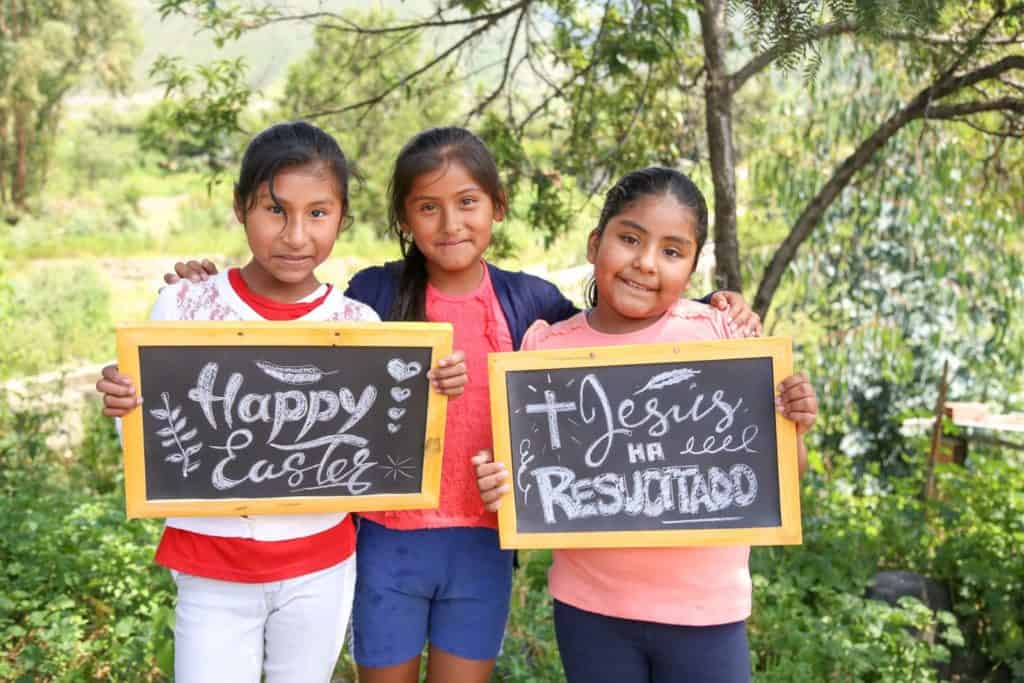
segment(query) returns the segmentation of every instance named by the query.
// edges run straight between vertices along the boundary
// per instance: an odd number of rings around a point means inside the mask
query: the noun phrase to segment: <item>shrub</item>
[[[0,337],[0,356],[5,359],[0,371],[0,378],[39,373],[78,360],[96,360],[112,355],[109,290],[96,271],[89,267],[60,268],[49,267],[12,281],[11,285],[0,290],[0,323],[4,332]]]
[[[161,529],[156,521],[125,522],[123,494],[109,490],[109,473],[120,460],[120,448],[107,420],[93,416],[98,428],[90,438],[91,459],[87,462],[68,462],[45,448],[45,440],[52,428],[56,414],[24,413],[0,406],[0,464],[4,494],[0,502],[0,570],[3,588],[0,598],[0,680],[81,680],[142,681],[164,679],[161,669],[168,672],[172,595],[168,573],[152,564],[152,552]],[[104,474],[97,480],[93,477],[92,466]]]

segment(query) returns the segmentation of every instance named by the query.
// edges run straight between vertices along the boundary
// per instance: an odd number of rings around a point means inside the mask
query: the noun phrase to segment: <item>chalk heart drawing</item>
[[[387,414],[390,419],[394,420],[398,420],[405,414],[406,410],[405,408],[393,407],[388,409]]]
[[[400,383],[417,375],[422,371],[422,367],[420,363],[414,361],[406,363],[401,360],[396,358],[388,361],[387,366],[387,370],[390,375],[395,381]]]
[[[394,423],[388,422],[387,427],[388,431],[393,434],[398,432],[400,429],[400,425]]]
[[[391,397],[397,402],[402,402],[409,398],[411,394],[411,390],[407,388],[393,387],[390,391]]]

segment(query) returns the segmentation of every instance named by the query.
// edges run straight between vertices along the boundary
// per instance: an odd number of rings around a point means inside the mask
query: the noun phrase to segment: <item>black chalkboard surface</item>
[[[445,398],[430,391],[426,373],[437,359],[450,352],[450,326],[425,324],[349,325],[319,323],[307,325],[219,324],[154,323],[118,329],[121,370],[136,378],[144,404],[125,419],[126,475],[130,516],[239,514],[436,507],[443,436]],[[210,324],[219,335],[209,334]]]
[[[502,543],[507,547],[586,547],[799,542],[799,505],[796,486],[795,429],[774,410],[774,386],[791,372],[790,347],[785,341],[768,339],[687,344],[629,346],[492,355],[492,404],[504,403],[495,414],[495,450],[513,474],[512,493],[502,510]]]

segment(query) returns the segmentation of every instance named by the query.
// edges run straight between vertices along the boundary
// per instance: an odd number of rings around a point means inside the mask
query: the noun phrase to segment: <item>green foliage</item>
[[[960,636],[949,616],[938,620],[916,600],[894,607],[863,597],[873,573],[885,567],[923,571],[921,547],[924,519],[915,498],[921,487],[899,483],[891,491],[865,479],[855,486],[848,478],[827,479],[811,474],[802,494],[803,545],[798,547],[757,548],[752,551],[751,569],[754,581],[754,609],[748,626],[757,681],[842,680],[901,682],[935,680],[933,662],[950,658],[947,646],[960,643]],[[908,629],[946,631],[935,646],[917,639]]]
[[[138,47],[131,7],[123,0],[55,0],[46,2],[5,3],[0,11],[0,127],[0,210],[9,215],[23,211],[29,199],[40,191],[45,181],[66,95],[89,79],[115,92],[126,87],[131,65]]]
[[[824,16],[838,23],[848,23],[860,32],[871,35],[902,30],[922,32],[938,26],[944,6],[955,4],[942,0],[761,0],[754,2],[746,0],[729,0],[730,13],[742,13],[746,32],[756,51],[775,49],[780,51],[778,66],[785,70],[792,70],[804,63],[807,67],[807,76],[813,75],[820,63],[821,55],[816,33]]]
[[[904,419],[932,414],[945,361],[950,363],[950,400],[993,401],[1012,409],[1023,401],[1019,379],[1024,368],[1023,327],[1014,312],[1024,303],[1024,263],[1019,247],[1019,231],[1011,197],[1021,189],[1019,176],[978,162],[986,155],[1008,164],[1020,163],[1021,151],[1000,150],[1002,144],[965,127],[957,129],[912,126],[890,141],[886,160],[878,160],[855,186],[839,198],[809,241],[808,253],[793,263],[791,285],[776,310],[803,338],[804,367],[816,381],[822,408],[815,436],[826,452],[884,465],[888,471],[902,471],[912,448],[899,429]],[[785,154],[758,160],[754,181],[762,193],[775,192],[776,213],[795,213],[801,209],[821,174],[813,158],[800,163]],[[852,107],[843,113],[828,109],[808,116],[804,141],[822,161],[864,126]],[[858,98],[892,99],[891,82],[868,69]]]
[[[820,466],[805,485],[802,498],[804,538],[802,547],[753,549],[752,558],[755,604],[749,628],[757,681],[830,680],[887,681],[935,681],[934,663],[978,652],[989,667],[1003,667],[1018,680],[1024,679],[1024,561],[1017,549],[1024,535],[1024,468],[1011,452],[972,455],[968,468],[947,465],[939,472],[940,499],[924,504],[920,499],[923,466],[912,476],[881,481],[871,474],[854,477],[852,468],[838,465],[828,477]],[[951,587],[954,613],[932,613],[912,599],[894,608],[862,597],[872,575],[885,568],[914,571]]]
[[[557,649],[552,616],[552,603],[547,588],[547,572],[551,562],[551,551],[519,551],[520,566],[514,577],[511,613],[500,655],[496,664],[494,678],[503,683],[531,683],[535,681],[552,681],[565,680]]]
[[[230,166],[236,157],[240,141],[244,137],[240,118],[253,94],[245,79],[247,67],[244,59],[221,59],[208,64],[189,68],[181,58],[162,56],[153,64],[150,74],[164,90],[165,99],[151,109],[139,129],[139,143],[142,150],[157,153],[166,158],[165,164],[170,170],[206,168],[212,175]]]
[[[15,279],[0,289],[0,323],[5,333],[0,338],[0,357],[5,358],[0,370],[0,378],[44,372],[80,359],[96,360],[112,354],[110,331],[112,326],[109,310],[109,294],[106,286],[95,270],[87,267],[44,268],[23,278]]]
[[[971,470],[949,467],[940,470],[938,481],[942,497],[937,504],[936,519],[942,528],[942,541],[935,553],[933,575],[947,580],[953,588],[956,613],[969,642],[994,662],[1003,664],[1012,674],[1015,681],[1024,681],[1024,555],[1021,550],[1024,539],[1024,466],[1018,453],[996,451],[993,458],[971,458]]]
[[[235,3],[222,4],[215,1],[203,0],[158,0],[158,11],[162,20],[172,15],[190,15],[203,29],[212,32],[215,44],[222,48],[227,42],[238,39],[244,32],[280,16],[281,12],[273,6],[264,6]]]
[[[0,678],[7,680],[78,681],[82,680],[141,681],[165,680],[157,661],[167,667],[166,651],[173,615],[169,574],[152,564],[152,551],[160,529],[159,522],[125,522],[123,496],[110,488],[111,473],[119,469],[120,448],[108,421],[93,410],[91,424],[99,431],[90,437],[86,461],[67,461],[44,446],[59,415],[19,411],[3,400],[0,406],[0,480],[4,494],[0,499],[0,569],[3,575],[0,608]]]

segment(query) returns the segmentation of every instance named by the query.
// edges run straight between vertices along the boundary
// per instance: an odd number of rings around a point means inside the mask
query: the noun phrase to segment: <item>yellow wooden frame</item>
[[[506,373],[512,371],[651,364],[677,362],[771,357],[773,364],[773,382],[775,386],[792,374],[792,343],[790,338],[767,337],[754,339],[649,344],[489,354],[489,371],[495,460],[505,464],[508,472],[514,472],[510,444],[509,409],[507,395]],[[796,432],[794,423],[776,413],[776,428],[781,526],[725,529],[677,529],[634,531],[519,532],[516,527],[515,495],[506,494],[498,514],[501,546],[505,548],[584,548],[800,544],[802,540]]]
[[[452,326],[447,323],[290,323],[285,325],[275,322],[159,322],[117,325],[117,353],[120,372],[131,378],[138,394],[143,395],[138,348],[148,346],[343,346],[430,347],[432,366],[452,352]],[[423,473],[420,492],[413,494],[383,494],[356,496],[296,496],[260,498],[149,500],[146,496],[145,469],[141,410],[135,409],[123,418],[123,444],[127,517],[143,517],[272,514],[434,508],[438,505],[446,414],[447,397],[431,390],[428,396]]]

